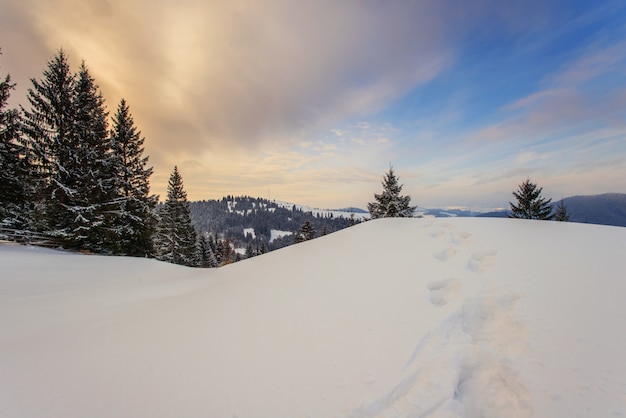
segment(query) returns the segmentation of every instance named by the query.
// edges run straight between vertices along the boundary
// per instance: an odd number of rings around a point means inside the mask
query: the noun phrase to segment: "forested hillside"
[[[563,199],[571,215],[570,221],[575,222],[607,225],[620,226],[626,226],[626,194],[612,193],[588,196],[574,196]]]
[[[294,243],[294,235],[307,220],[313,225],[315,237],[343,229],[358,221],[359,217],[353,216],[348,212],[330,211],[318,211],[293,205],[289,206],[275,201],[247,196],[228,196],[218,200],[206,200],[190,202],[191,218],[193,225],[200,234],[208,233],[216,237],[230,240],[236,248],[246,248],[249,244],[256,250],[263,248],[269,251],[287,246]]]

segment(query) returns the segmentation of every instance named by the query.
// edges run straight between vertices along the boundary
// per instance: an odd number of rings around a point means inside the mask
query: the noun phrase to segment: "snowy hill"
[[[582,224],[501,219],[445,218],[436,219],[383,219],[365,223],[219,269],[192,269],[144,259],[79,255],[0,244],[0,416],[15,417],[192,417],[610,417],[626,416],[626,335],[623,331],[626,259],[626,229]]]

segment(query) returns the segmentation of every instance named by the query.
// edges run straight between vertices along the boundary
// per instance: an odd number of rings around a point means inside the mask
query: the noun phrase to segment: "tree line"
[[[146,257],[155,257],[162,260],[185,265],[199,265],[201,258],[196,246],[196,236],[190,221],[188,204],[179,172],[176,166],[169,181],[167,201],[157,210],[158,196],[150,194],[150,180],[153,170],[148,164],[149,157],[144,154],[144,138],[135,123],[126,99],[121,99],[113,116],[109,119],[104,98],[83,60],[77,72],[73,72],[64,51],[60,50],[48,63],[40,79],[31,78],[32,87],[28,89],[27,98],[30,107],[8,108],[8,100],[15,86],[8,74],[0,83],[0,236],[20,241],[36,241],[58,247],[100,254]]]
[[[150,194],[150,178],[154,170],[148,165],[149,157],[144,154],[144,138],[135,123],[126,99],[121,99],[114,115],[110,118],[101,92],[84,61],[74,73],[62,48],[48,63],[40,79],[32,78],[27,97],[29,107],[9,108],[9,98],[15,86],[8,74],[0,82],[0,238],[29,242],[98,254],[147,257],[189,266],[213,267],[237,261],[242,257],[234,251],[234,238],[219,237],[202,228],[195,229],[181,175],[176,166],[170,176],[165,203],[159,204],[157,195]],[[264,242],[257,241],[246,250],[248,257],[269,251]],[[269,241],[269,222],[258,221],[254,226]],[[276,248],[286,245],[285,238],[273,243]],[[333,224],[333,231],[346,226],[337,224]],[[294,212],[291,218],[298,219],[300,214]]]
[[[136,127],[128,105],[122,98],[109,125],[109,117],[102,94],[84,62],[80,66],[77,73],[72,72],[66,54],[61,50],[48,63],[41,79],[31,79],[32,87],[28,89],[27,98],[31,108],[7,109],[9,94],[14,88],[9,75],[2,81],[0,104],[0,120],[2,156],[2,207],[1,220],[3,228],[25,233],[34,233],[65,248],[105,254],[140,256],[152,256],[154,251],[151,238],[157,219],[154,213],[157,197],[149,194],[149,180],[153,169],[147,166],[148,158],[143,155],[143,138]]]

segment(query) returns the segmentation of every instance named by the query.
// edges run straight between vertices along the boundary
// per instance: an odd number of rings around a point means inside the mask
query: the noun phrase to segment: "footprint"
[[[431,233],[430,236],[434,238],[438,238],[442,237],[445,233],[446,232],[442,230],[438,230],[438,231]]]
[[[457,251],[451,248],[447,248],[434,255],[434,257],[440,261],[444,262],[446,261],[455,255],[456,255]]]
[[[481,273],[487,271],[492,265],[497,254],[497,250],[479,250],[472,253],[468,261],[467,266],[468,269],[476,273]]]
[[[468,232],[458,232],[460,233],[455,233],[451,234],[451,243],[455,245],[459,245],[466,244],[470,242],[471,242],[472,234]]]
[[[445,305],[453,298],[458,295],[461,285],[459,280],[454,278],[448,278],[450,279],[437,280],[432,282],[427,285],[427,289],[430,291],[429,298],[430,302],[435,306],[440,307]]]
[[[363,383],[367,384],[367,385],[375,383],[377,380],[377,379],[372,371],[367,371],[363,379],[362,378]]]

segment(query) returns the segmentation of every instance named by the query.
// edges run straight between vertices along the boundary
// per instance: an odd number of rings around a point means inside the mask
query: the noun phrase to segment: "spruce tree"
[[[252,243],[248,242],[246,248],[245,253],[245,257],[247,258],[251,258],[255,256],[256,255]]]
[[[214,253],[210,244],[210,240],[205,233],[200,236],[198,247],[199,259],[199,267],[212,268],[217,267],[217,261]]]
[[[143,145],[144,139],[135,124],[126,101],[122,99],[113,118],[113,124],[110,136],[111,147],[114,158],[114,170],[116,174],[116,188],[119,198],[120,213],[117,219],[118,242],[115,250],[116,254],[142,257],[150,256],[154,253],[153,240],[156,224],[154,212],[158,197],[150,194],[149,179],[153,172],[153,168],[147,166],[149,157],[143,155],[144,151]]]
[[[294,237],[294,243],[298,243],[313,239],[315,234],[314,228],[310,221],[306,220],[296,233]]]
[[[23,128],[28,139],[27,143],[32,166],[31,174],[35,180],[33,197],[34,207],[32,211],[34,226],[39,231],[56,238],[65,244],[70,237],[68,231],[75,219],[69,211],[72,197],[76,192],[73,174],[65,167],[71,167],[76,159],[74,151],[76,147],[75,122],[75,93],[76,77],[70,70],[68,59],[61,49],[56,56],[49,62],[41,80],[31,79],[33,87],[28,90],[27,98],[31,106],[30,111],[22,110],[25,116]]]
[[[569,222],[570,220],[570,215],[568,212],[567,207],[565,204],[563,199],[561,199],[558,204],[555,212],[554,219],[556,221],[565,222]]]
[[[217,245],[219,256],[217,257],[219,261],[219,266],[223,266],[231,263],[235,261],[237,256],[233,248],[233,245],[231,240],[227,238],[219,239]]]
[[[517,206],[509,201],[511,212],[509,218],[535,219],[540,220],[550,220],[554,218],[554,214],[552,212],[551,199],[546,199],[541,196],[542,189],[528,179],[519,186],[518,191],[512,193],[515,197],[517,201]]]
[[[191,222],[189,204],[181,176],[176,166],[173,171],[170,177],[167,192],[167,198],[159,213],[160,217],[157,229],[156,240],[156,244],[157,258],[163,261],[188,266],[197,266],[198,264],[196,245],[196,232]]]
[[[218,266],[224,265],[226,260],[224,257],[225,250],[224,248],[224,244],[223,240],[217,238],[216,242],[215,247],[216,245],[215,255]]]
[[[107,117],[104,100],[94,80],[83,61],[80,68],[76,82],[73,107],[75,108],[73,133],[74,139],[67,153],[74,156],[65,165],[67,185],[73,189],[64,208],[73,220],[68,228],[68,243],[75,248],[88,250],[92,252],[112,254],[118,241],[115,220],[118,214],[118,194],[114,158],[109,141]]]
[[[374,194],[375,202],[368,203],[368,209],[372,219],[391,217],[412,217],[416,206],[410,206],[410,196],[400,196],[403,186],[399,184],[399,179],[396,177],[392,167],[390,166],[389,171],[386,173],[382,182],[383,190],[382,194]]]
[[[12,82],[9,74],[0,82],[0,227],[14,229],[22,229],[26,227],[22,208],[27,200],[28,165],[25,157],[26,151],[21,142],[21,119],[18,109],[7,109],[10,92],[16,87]]]

